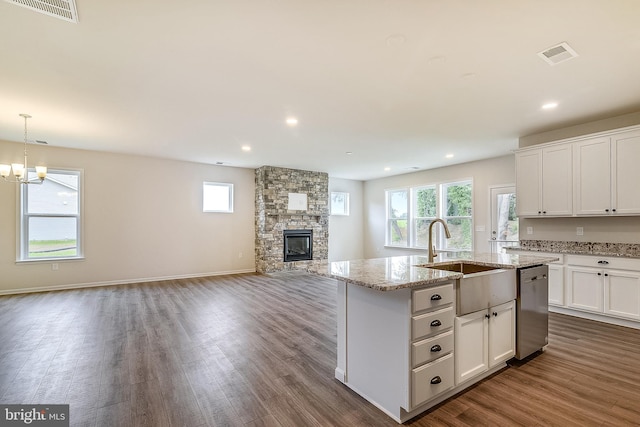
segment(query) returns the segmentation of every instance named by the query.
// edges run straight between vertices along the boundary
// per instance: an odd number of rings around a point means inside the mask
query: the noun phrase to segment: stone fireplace
[[[311,260],[326,260],[328,256],[328,174],[320,172],[308,171],[267,166],[256,169],[256,272],[267,273],[286,270],[303,269]],[[293,237],[290,248],[285,247],[285,237]]]

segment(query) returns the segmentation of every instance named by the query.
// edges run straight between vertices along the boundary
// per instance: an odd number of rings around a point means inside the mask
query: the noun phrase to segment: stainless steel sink
[[[456,280],[456,314],[459,316],[488,308],[517,299],[516,269],[505,269],[475,264],[471,262],[457,262],[450,264],[435,264],[421,265],[424,267],[441,270],[463,273],[463,277]]]
[[[427,268],[449,271],[464,273],[464,275],[500,269],[499,267],[494,267],[475,264],[467,262],[458,262],[460,263],[448,264],[439,264],[431,265]]]

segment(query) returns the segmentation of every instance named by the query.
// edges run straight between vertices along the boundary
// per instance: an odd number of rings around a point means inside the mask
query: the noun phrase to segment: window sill
[[[84,261],[86,257],[80,256],[82,257],[74,257],[54,258],[38,259],[20,260],[16,260],[16,264],[33,264],[54,263],[63,262]]]

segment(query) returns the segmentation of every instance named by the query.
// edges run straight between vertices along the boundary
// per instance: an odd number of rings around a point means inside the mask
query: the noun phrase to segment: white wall
[[[358,181],[334,178],[329,177],[329,192],[345,192],[349,193],[350,201],[350,216],[341,216],[333,215],[329,217],[329,261],[347,260],[360,259],[364,258],[363,235],[364,230],[363,225],[363,198],[364,184],[362,181]]]
[[[489,252],[490,215],[489,187],[497,185],[507,185],[515,183],[515,163],[513,154],[506,156],[401,175],[364,182],[364,208],[365,212],[364,221],[364,252],[365,258],[370,258],[408,254],[425,254],[427,250],[415,250],[395,248],[385,248],[385,190],[396,188],[417,186],[445,182],[451,182],[471,178],[473,182],[474,229],[480,226],[484,226],[485,231],[474,233],[474,250],[478,252]]]
[[[200,276],[226,273],[254,271],[254,169],[233,168],[145,157],[51,147],[29,146],[30,164],[40,160],[50,167],[84,169],[84,260],[58,262],[59,270],[52,271],[52,262],[16,263],[16,243],[17,189],[15,184],[0,183],[0,294],[36,289],[131,282],[153,279]],[[202,213],[202,181],[230,182],[235,185],[234,214]],[[15,161],[13,153],[21,154],[21,144],[0,141],[0,164]]]

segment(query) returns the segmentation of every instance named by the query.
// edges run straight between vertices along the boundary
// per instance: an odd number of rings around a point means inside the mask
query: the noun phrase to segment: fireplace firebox
[[[284,262],[298,261],[303,260],[312,260],[313,250],[313,230],[300,229],[302,230],[284,230]]]

